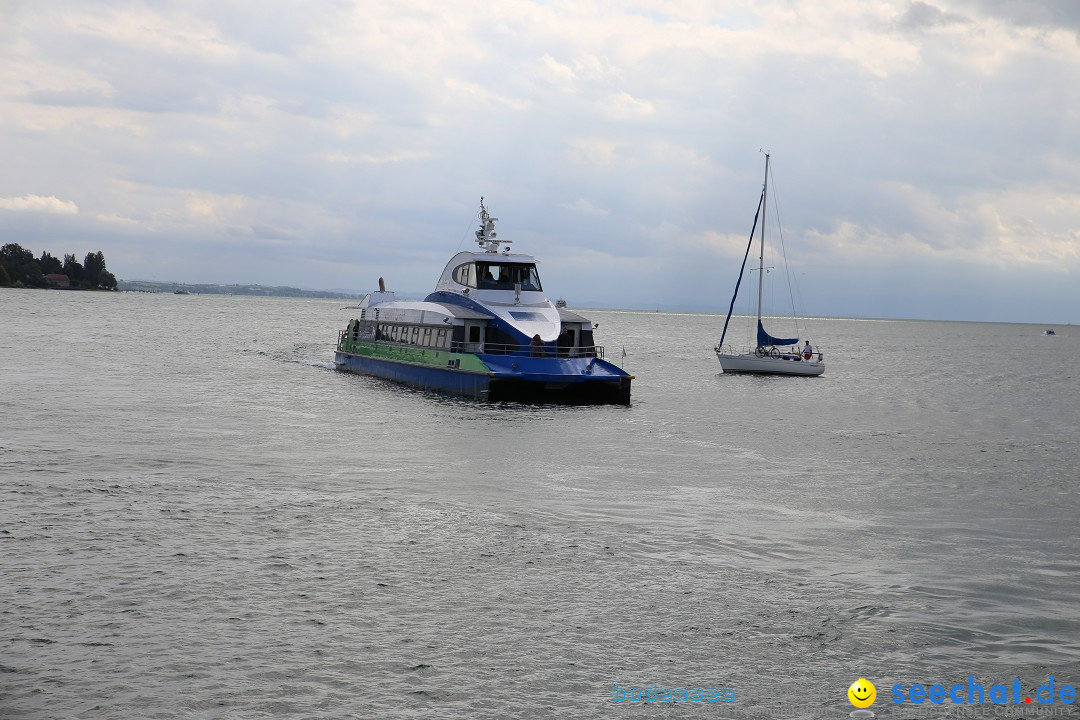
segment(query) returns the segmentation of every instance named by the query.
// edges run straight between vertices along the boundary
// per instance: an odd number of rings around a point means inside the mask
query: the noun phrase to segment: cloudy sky
[[[613,307],[726,308],[760,192],[765,149],[770,150],[787,257],[806,314],[1080,323],[1080,3],[1051,0],[645,0],[638,2],[396,0],[392,2],[0,0],[0,243],[17,242],[37,254],[102,251],[117,278],[264,284],[368,290],[381,274],[399,292],[426,293],[453,252],[470,247],[481,194],[516,251],[537,255],[548,295]]]

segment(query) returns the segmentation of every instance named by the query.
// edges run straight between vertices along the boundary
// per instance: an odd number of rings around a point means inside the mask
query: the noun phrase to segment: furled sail
[[[796,345],[800,339],[796,338],[777,338],[769,334],[764,328],[759,319],[757,333],[757,344],[759,347],[766,346],[781,346]]]

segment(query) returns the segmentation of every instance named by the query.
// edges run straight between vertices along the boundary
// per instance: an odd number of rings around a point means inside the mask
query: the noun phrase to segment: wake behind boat
[[[367,295],[357,307],[361,313],[339,335],[334,364],[341,370],[384,378],[422,388],[493,401],[506,399],[547,402],[630,404],[631,375],[604,359],[604,348],[594,344],[592,324],[585,318],[555,305],[544,295],[533,256],[510,253],[510,241],[497,240],[495,221],[481,200],[480,227],[475,236],[482,251],[458,252],[445,267],[435,289],[421,302],[398,301],[380,280],[379,291]]]
[[[765,154],[765,178],[746,251],[729,308],[720,340],[714,349],[725,373],[744,373],[813,376],[821,375],[825,369],[822,352],[814,350],[808,340],[803,348],[798,348],[799,338],[784,338],[774,337],[765,330],[762,321],[763,282],[766,269],[764,256],[765,238],[765,220],[768,184],[770,173],[770,156]],[[732,314],[756,231],[760,219],[760,229],[757,306],[756,345],[751,349],[740,351],[724,344]]]

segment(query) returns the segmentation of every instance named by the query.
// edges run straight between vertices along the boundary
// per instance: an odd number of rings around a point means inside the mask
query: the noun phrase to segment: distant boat
[[[187,290],[183,289],[176,289],[173,294],[182,295],[188,295],[190,294]]]
[[[1056,333],[1054,329],[1051,328],[1044,331],[1044,335],[1048,336],[1052,336],[1056,335]]]
[[[797,346],[800,338],[780,338],[770,335],[762,325],[762,303],[765,268],[764,259],[765,234],[764,230],[768,183],[770,170],[770,155],[765,154],[765,178],[746,251],[719,343],[714,349],[725,373],[744,373],[813,376],[821,375],[825,368],[821,351],[814,352],[808,340],[802,351]],[[761,220],[759,251],[759,278],[757,298],[757,335],[755,347],[741,352],[723,344],[725,338],[758,223],[759,216]]]
[[[555,307],[558,308],[563,308],[567,307],[567,303],[564,299],[560,298],[555,302]]]

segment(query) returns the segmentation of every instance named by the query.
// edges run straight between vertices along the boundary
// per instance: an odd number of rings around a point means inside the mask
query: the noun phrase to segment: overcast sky
[[[371,289],[381,275],[395,291],[425,293],[455,250],[470,248],[481,194],[516,251],[537,255],[548,295],[613,307],[727,308],[756,207],[766,150],[771,152],[786,254],[806,314],[1080,323],[1080,3],[1051,0],[747,0],[508,2],[407,1],[370,2],[0,0],[0,243],[17,242],[36,254],[102,251],[117,278]]]

